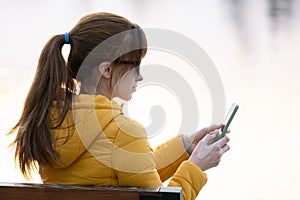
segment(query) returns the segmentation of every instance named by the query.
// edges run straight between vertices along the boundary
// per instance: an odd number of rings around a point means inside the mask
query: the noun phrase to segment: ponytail
[[[30,173],[37,163],[41,165],[49,165],[53,160],[57,160],[58,156],[52,145],[52,137],[49,129],[58,127],[62,122],[67,112],[72,99],[73,82],[61,52],[62,47],[65,42],[64,35],[57,35],[50,39],[44,48],[40,56],[36,73],[25,102],[23,112],[17,124],[12,129],[10,133],[17,131],[17,135],[16,138],[12,144],[16,146],[15,159],[18,161],[20,169],[25,178],[31,178]],[[60,111],[57,119],[50,121],[50,109],[54,100],[58,100],[63,103],[62,108]]]

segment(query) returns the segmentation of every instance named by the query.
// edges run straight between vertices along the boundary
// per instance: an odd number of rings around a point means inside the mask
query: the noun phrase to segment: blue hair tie
[[[67,31],[64,35],[65,42],[66,44],[70,44],[70,38],[68,33]]]

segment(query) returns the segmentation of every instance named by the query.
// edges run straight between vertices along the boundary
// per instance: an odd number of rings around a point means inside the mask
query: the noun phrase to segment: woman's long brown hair
[[[71,48],[67,63],[63,58],[61,50],[65,43],[64,34],[54,36],[50,39],[43,49],[39,59],[35,76],[25,102],[22,114],[17,124],[11,129],[10,134],[17,131],[16,137],[12,145],[16,146],[15,158],[18,162],[21,171],[25,178],[31,178],[30,174],[35,166],[35,164],[51,166],[52,162],[59,159],[52,142],[51,130],[60,126],[64,120],[67,113],[71,106],[75,82],[74,80],[79,81],[83,84],[88,83],[88,77],[100,63],[116,55],[113,55],[120,47],[113,45],[101,53],[96,56],[96,59],[89,63],[85,70],[87,74],[82,77],[78,77],[77,74],[84,60],[97,45],[111,37],[118,34],[132,29],[136,29],[135,34],[131,35],[131,42],[125,41],[123,45],[128,45],[135,44],[138,39],[140,48],[133,51],[126,55],[138,61],[145,55],[146,51],[145,45],[146,41],[144,33],[139,27],[120,16],[109,13],[93,13],[83,17],[69,33]],[[50,114],[53,106],[53,102],[58,100],[61,103],[56,112],[58,112],[58,118],[54,119]]]

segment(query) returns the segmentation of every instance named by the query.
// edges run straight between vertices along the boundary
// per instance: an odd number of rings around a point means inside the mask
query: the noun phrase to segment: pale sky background
[[[298,122],[300,110],[300,86],[299,82],[300,68],[300,0],[294,0],[185,0],[124,0],[120,1],[88,0],[55,0],[49,1],[27,0],[1,0],[0,5],[1,42],[0,57],[0,182],[25,182],[19,172],[14,168],[13,153],[7,147],[13,137],[4,136],[17,121],[22,109],[23,103],[34,75],[39,55],[48,38],[54,34],[62,34],[71,29],[80,17],[88,13],[98,11],[112,12],[123,16],[146,28],[164,28],[183,34],[198,43],[207,53],[214,63],[222,79],[225,90],[227,108],[234,101],[241,106],[231,126],[231,150],[224,156],[220,165],[216,168],[208,170],[208,182],[199,195],[198,199],[277,200],[300,200],[299,188],[300,184],[300,127]],[[163,96],[156,97],[155,92],[160,88],[141,88],[135,95],[130,105],[129,114],[146,125],[147,119],[140,117],[139,112],[148,113],[147,109],[157,103],[148,98],[149,94],[154,99],[161,98],[166,112],[167,121],[163,131],[169,134],[161,136],[160,141],[176,134],[180,120],[180,106],[176,97],[167,91],[162,91]],[[200,96],[199,105],[200,127],[208,125],[211,114],[209,95],[199,79]],[[158,55],[154,52],[149,52],[147,62],[171,64],[177,69],[181,70],[186,79],[193,79],[194,73],[189,69],[183,69],[180,62],[167,55]],[[35,176],[34,182],[40,182],[39,177]],[[195,89],[199,85],[192,84],[191,88]],[[144,106],[140,106],[143,99]]]

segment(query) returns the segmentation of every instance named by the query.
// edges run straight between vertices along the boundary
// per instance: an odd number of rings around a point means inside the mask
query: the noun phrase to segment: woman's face
[[[118,97],[124,100],[128,101],[132,98],[132,94],[136,91],[137,83],[138,82],[143,80],[143,76],[139,73],[139,66],[137,67],[135,67],[127,71],[119,80],[115,86],[113,92],[113,97]]]

